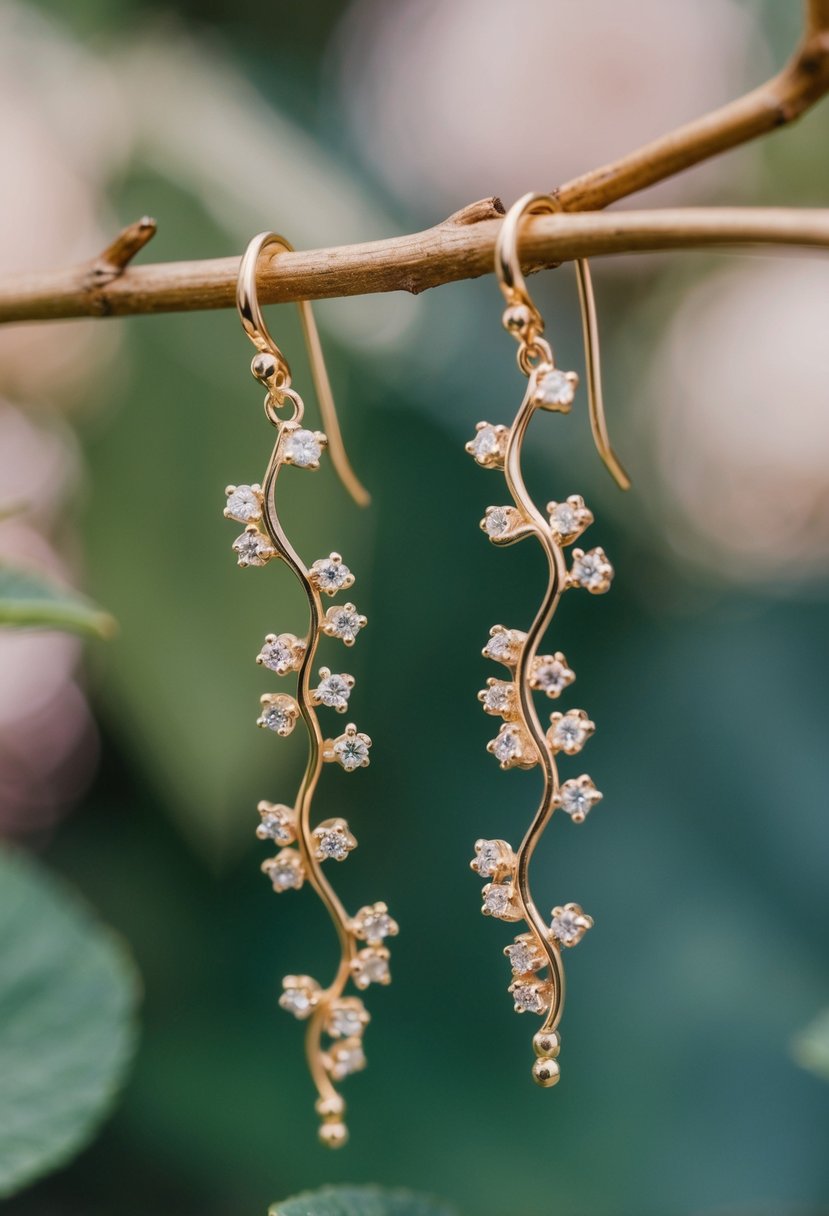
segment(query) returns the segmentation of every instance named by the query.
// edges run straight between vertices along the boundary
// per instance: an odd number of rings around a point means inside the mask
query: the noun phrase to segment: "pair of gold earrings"
[[[279,557],[306,591],[310,620],[304,637],[285,631],[267,634],[255,661],[277,676],[296,675],[296,693],[264,692],[257,724],[284,738],[302,721],[310,740],[306,769],[293,804],[260,801],[257,836],[278,850],[261,865],[277,893],[311,884],[326,907],[338,935],[341,955],[336,974],[326,987],[308,975],[286,975],[278,1004],[307,1024],[306,1054],[316,1090],[321,1140],[332,1148],[346,1143],[345,1106],[337,1084],[366,1065],[362,1042],[369,1015],[360,994],[373,984],[390,983],[388,942],[399,930],[384,902],[369,903],[349,916],[324,871],[326,861],[344,861],[358,842],[341,816],[312,823],[311,804],[325,763],[334,763],[349,773],[369,764],[372,739],[350,721],[341,732],[326,738],[317,711],[347,714],[355,681],[349,673],[315,663],[324,638],[351,647],[367,621],[350,599],[323,609],[323,599],[348,593],[356,579],[339,553],[331,552],[306,565],[283,530],[277,510],[276,485],[283,466],[316,470],[327,450],[344,486],[359,505],[370,501],[347,459],[311,308],[306,301],[299,306],[325,433],[304,427],[304,401],[292,386],[289,364],[267,328],[256,296],[256,268],[264,250],[293,248],[284,238],[265,232],[252,240],[240,264],[236,303],[245,332],[257,349],[250,370],[266,390],[265,415],[276,430],[276,441],[262,484],[228,485],[224,516],[245,526],[232,545],[240,567],[260,567]],[[529,865],[534,850],[554,810],[580,823],[602,796],[586,773],[560,782],[556,758],[577,755],[595,728],[584,709],[552,713],[548,730],[542,726],[534,700],[535,691],[557,699],[576,678],[562,653],[537,653],[564,591],[578,586],[596,595],[609,589],[614,571],[602,548],[574,549],[569,570],[563,553],[594,520],[578,494],[548,504],[546,517],[529,497],[522,475],[521,454],[529,424],[538,410],[570,413],[578,382],[576,374],[557,369],[541,315],[532,303],[517,259],[518,230],[524,214],[557,209],[549,195],[527,194],[513,206],[503,221],[496,246],[495,270],[507,304],[503,324],[518,341],[518,367],[528,379],[527,391],[511,426],[481,422],[466,448],[480,467],[503,470],[510,504],[488,507],[480,526],[495,545],[508,545],[534,535],[550,565],[547,591],[527,631],[495,625],[482,654],[505,667],[508,678],[490,678],[479,696],[485,712],[502,720],[496,737],[487,745],[502,769],[542,767],[543,791],[538,809],[516,850],[506,840],[477,840],[471,867],[483,880],[483,914],[526,927],[505,950],[514,976],[509,988],[516,1010],[544,1018],[534,1040],[533,1079],[546,1088],[558,1081],[559,1025],[565,996],[561,948],[574,946],[594,922],[575,902],[555,906],[549,924],[538,910],[529,887]],[[609,445],[603,410],[595,310],[588,264],[576,263],[584,333],[591,428],[600,455],[622,489],[630,484]]]

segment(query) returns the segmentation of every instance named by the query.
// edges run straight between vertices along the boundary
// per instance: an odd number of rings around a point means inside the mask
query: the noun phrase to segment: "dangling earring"
[[[320,1137],[330,1147],[346,1143],[345,1104],[334,1083],[365,1066],[361,1035],[370,1017],[359,995],[344,995],[350,981],[360,992],[373,983],[389,984],[389,952],[383,941],[399,932],[384,903],[366,905],[350,918],[321,868],[326,860],[343,861],[357,844],[344,818],[330,818],[311,826],[311,804],[325,762],[337,762],[347,773],[368,765],[371,739],[350,722],[336,737],[324,739],[317,715],[318,707],[346,713],[354,683],[353,676],[320,666],[318,683],[311,687],[318,646],[324,635],[351,647],[367,621],[351,601],[323,609],[321,597],[348,591],[356,580],[338,553],[331,553],[306,566],[284,533],[276,508],[275,487],[283,466],[316,470],[327,447],[342,483],[358,504],[367,505],[368,495],[352,471],[345,452],[313,314],[307,301],[298,304],[326,434],[303,427],[304,402],[291,385],[290,366],[266,327],[256,295],[256,268],[261,253],[267,249],[292,250],[292,246],[282,237],[266,232],[252,239],[241,262],[237,288],[237,305],[242,324],[257,352],[250,367],[255,378],[266,388],[265,415],[276,430],[276,441],[262,484],[227,486],[225,516],[246,526],[233,544],[240,567],[260,567],[280,557],[304,587],[311,622],[305,637],[284,631],[267,635],[255,661],[280,677],[296,672],[296,694],[270,692],[263,694],[257,724],[281,737],[291,734],[301,717],[309,736],[308,763],[293,805],[260,801],[257,837],[278,846],[278,851],[261,865],[277,893],[301,887],[307,879],[325,905],[338,935],[342,959],[332,982],[325,988],[308,975],[285,976],[279,1005],[299,1019],[307,1021],[306,1050],[309,1068],[318,1093],[316,1108],[321,1118]]]
[[[532,694],[537,691],[555,699],[576,679],[562,652],[538,655],[539,646],[565,589],[581,587],[596,595],[609,589],[614,571],[602,548],[573,549],[569,572],[564,552],[594,520],[578,494],[548,504],[546,518],[529,497],[521,471],[521,452],[529,424],[537,410],[570,413],[579,377],[557,369],[550,344],[542,338],[544,324],[528,293],[516,254],[519,220],[528,212],[557,211],[556,201],[548,195],[527,194],[516,202],[503,221],[496,246],[495,269],[507,304],[502,323],[519,342],[518,365],[530,383],[511,427],[479,422],[476,435],[465,447],[481,467],[503,469],[512,504],[487,508],[481,527],[495,545],[507,545],[534,535],[548,559],[549,579],[546,594],[527,633],[496,625],[482,654],[507,668],[509,679],[490,678],[478,696],[486,713],[503,719],[499,731],[487,748],[504,769],[542,767],[543,791],[539,807],[516,851],[504,840],[477,840],[471,868],[487,882],[483,889],[483,914],[509,922],[524,922],[526,927],[505,950],[514,976],[509,988],[516,1011],[536,1013],[544,1020],[534,1039],[533,1079],[545,1088],[559,1080],[557,1028],[563,1011],[564,983],[561,947],[573,947],[594,923],[576,902],[554,906],[550,924],[541,916],[529,890],[529,863],[550,817],[559,809],[575,823],[581,823],[602,796],[587,774],[559,781],[557,755],[575,756],[594,731],[594,724],[583,709],[552,713],[546,733],[540,722]],[[625,490],[631,484],[609,445],[603,409],[595,309],[588,263],[576,263],[584,334],[591,425],[598,452],[619,486]]]

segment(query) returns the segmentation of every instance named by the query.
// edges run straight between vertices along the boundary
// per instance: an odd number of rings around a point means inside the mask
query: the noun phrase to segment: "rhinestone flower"
[[[257,726],[271,730],[281,737],[285,737],[291,734],[294,729],[299,713],[299,706],[294,698],[286,694],[263,694],[260,699],[262,710],[256,721]]]
[[[501,625],[495,625],[490,631],[490,637],[482,652],[484,657],[492,659],[509,667],[514,666],[517,662],[523,645],[526,639],[526,634],[520,631],[508,629]]]
[[[383,902],[378,902],[374,904],[362,907],[352,919],[351,924],[352,931],[357,938],[364,941],[371,946],[380,946],[385,938],[398,935],[399,927],[388,912],[387,905]]]
[[[245,524],[255,522],[261,519],[263,499],[261,486],[255,485],[230,485],[226,487],[227,502],[223,513],[226,518]]]
[[[516,508],[509,506],[491,506],[486,509],[485,517],[480,521],[480,527],[494,543],[515,538],[515,534],[524,522],[522,515]]]
[[[557,698],[575,679],[575,674],[568,666],[565,656],[561,652],[557,652],[553,655],[536,656],[532,664],[529,676],[530,688],[544,692],[549,698]]]
[[[570,411],[578,384],[578,375],[573,372],[565,372],[555,368],[540,371],[536,380],[532,403],[539,408],[566,413]]]
[[[567,780],[561,785],[557,800],[558,806],[576,822],[583,822],[595,803],[602,799],[602,795],[588,775],[582,775],[578,778]]]
[[[258,664],[264,666],[278,674],[283,675],[299,668],[306,650],[306,641],[298,638],[293,633],[282,633],[277,635],[271,633],[266,636],[262,648],[256,658]]]
[[[354,677],[348,674],[333,674],[328,667],[320,667],[319,672],[320,682],[317,688],[310,690],[310,697],[313,704],[318,705],[324,705],[341,713],[346,711],[350,693],[355,683]]]
[[[517,921],[522,919],[522,914],[515,901],[515,891],[511,883],[487,883],[482,890],[482,914],[506,921]]]
[[[498,882],[504,877],[513,873],[515,866],[515,856],[512,849],[506,841],[480,839],[475,842],[475,855],[470,863],[470,868],[483,878],[490,878]]]
[[[505,770],[513,767],[530,768],[538,763],[538,755],[531,738],[522,725],[515,723],[504,723],[496,738],[487,743],[487,749],[499,762],[501,768]]]
[[[583,498],[577,495],[571,495],[563,502],[559,503],[554,501],[547,504],[547,511],[549,516],[551,532],[560,545],[568,545],[584,532],[594,521],[592,513],[585,505]]]
[[[335,1043],[328,1052],[323,1055],[323,1063],[333,1079],[338,1081],[366,1067],[366,1059],[360,1038],[351,1038]]]
[[[316,842],[315,853],[316,859],[322,861],[328,859],[339,861],[344,861],[348,855],[357,845],[357,840],[349,830],[346,820],[340,818],[326,820],[319,824],[313,831],[312,835]]]
[[[370,764],[369,751],[373,743],[368,735],[357,731],[356,727],[353,723],[349,723],[342,734],[335,739],[326,741],[323,752],[323,759],[327,761],[336,761],[348,772],[360,767],[366,767]]]
[[[476,436],[465,445],[465,449],[481,467],[496,468],[503,467],[506,445],[509,433],[505,426],[479,422],[476,426]]]
[[[320,591],[331,596],[342,590],[350,588],[355,583],[355,577],[344,563],[341,556],[336,553],[331,553],[328,558],[318,559],[312,565],[309,571],[309,579]]]
[[[338,1000],[332,1004],[325,1025],[326,1033],[333,1038],[346,1039],[358,1037],[370,1020],[370,1016],[359,997],[345,997]]]
[[[353,645],[359,632],[367,623],[367,618],[357,612],[353,603],[347,603],[341,606],[333,606],[328,609],[322,622],[322,630],[327,636],[339,638],[347,646]]]
[[[254,524],[250,524],[242,534],[234,540],[232,547],[237,555],[237,562],[240,567],[263,567],[277,552],[268,539]]]
[[[321,991],[319,984],[309,976],[290,976],[283,977],[283,991],[279,999],[279,1006],[291,1013],[298,1019],[303,1020],[309,1017],[319,1002]]]
[[[521,978],[514,981],[509,987],[509,991],[513,997],[515,1010],[520,1013],[529,1012],[543,1015],[549,1010],[552,991],[551,984],[547,981]]]
[[[487,687],[478,693],[478,699],[482,704],[485,712],[492,715],[508,718],[514,716],[516,707],[516,692],[515,685],[510,682],[501,681],[490,677],[487,681]]]
[[[390,952],[384,947],[368,947],[360,950],[352,961],[352,972],[355,984],[361,991],[373,983],[386,985],[391,982],[389,967]]]
[[[327,444],[327,437],[321,432],[315,432],[299,427],[292,429],[285,427],[283,434],[281,453],[284,462],[303,468],[315,469],[319,468],[320,457],[323,449]]]
[[[276,856],[263,862],[261,866],[262,871],[268,875],[275,891],[280,892],[290,889],[300,889],[304,883],[305,873],[300,856],[297,850],[290,848],[283,848]]]
[[[610,587],[614,574],[614,570],[601,546],[586,552],[580,549],[573,549],[573,562],[568,581],[571,586],[581,586],[593,594],[605,593]]]
[[[513,972],[518,975],[525,975],[536,971],[547,965],[548,961],[541,947],[534,936],[528,933],[517,936],[513,943],[504,949],[504,954],[508,957]]]
[[[257,808],[261,821],[256,830],[257,837],[262,840],[272,840],[281,845],[292,844],[296,838],[296,813],[294,809],[280,804],[273,804],[264,800],[259,802]]]
[[[563,906],[558,906],[552,909],[551,935],[565,947],[571,947],[577,944],[588,929],[592,928],[594,923],[592,918],[583,912],[582,908],[576,903],[569,903]]]
[[[567,755],[574,755],[578,753],[595,730],[595,725],[583,710],[575,709],[563,713],[557,712],[550,715],[551,725],[546,734],[547,740],[553,753],[563,752]]]

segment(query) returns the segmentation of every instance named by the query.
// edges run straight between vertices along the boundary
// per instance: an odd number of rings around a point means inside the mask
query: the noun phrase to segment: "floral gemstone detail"
[[[494,426],[484,422],[477,423],[475,437],[465,445],[465,450],[483,467],[502,467],[509,433],[507,428],[501,425]]]
[[[312,834],[316,842],[315,855],[318,860],[332,859],[338,861],[344,861],[348,855],[357,845],[357,840],[349,830],[346,821],[340,818],[325,820],[315,828]]]
[[[512,849],[507,842],[499,839],[493,840],[481,839],[475,842],[475,855],[470,863],[470,868],[481,877],[499,880],[514,870],[515,864],[515,856]]]
[[[391,980],[389,965],[389,951],[383,947],[368,947],[359,951],[352,961],[352,971],[355,985],[360,989],[366,989],[371,983],[388,984]]]
[[[354,604],[348,603],[341,606],[334,606],[328,609],[322,623],[322,630],[327,636],[336,637],[343,641],[345,645],[349,646],[353,645],[359,632],[367,623],[367,618],[357,612]]]
[[[512,683],[489,678],[487,682],[487,687],[478,693],[478,697],[486,713],[506,718],[513,716],[516,706],[516,689]]]
[[[285,737],[291,734],[294,729],[299,713],[299,707],[294,698],[285,694],[264,694],[261,698],[262,711],[256,721],[258,726],[272,731],[281,737]]]
[[[276,635],[271,633],[266,636],[263,646],[256,659],[258,664],[266,667],[277,674],[283,675],[300,667],[306,648],[306,642],[289,633],[283,633]]]
[[[561,907],[556,907],[552,910],[551,935],[565,947],[571,947],[577,944],[588,930],[593,927],[593,919],[583,912],[582,908],[577,903],[569,903]]]
[[[284,845],[293,843],[296,838],[296,813],[294,809],[280,804],[273,804],[267,801],[260,801],[257,807],[261,822],[256,829],[256,836],[262,840],[272,840],[279,844]]]
[[[550,718],[551,724],[546,736],[553,753],[563,752],[567,755],[574,755],[578,753],[595,730],[595,725],[588,717],[585,711],[576,709],[561,713],[553,713]]]
[[[360,767],[366,767],[370,764],[369,750],[373,743],[368,735],[358,731],[353,723],[349,723],[342,734],[335,739],[326,741],[323,751],[323,759],[327,761],[336,761],[347,771],[352,771]]]
[[[578,384],[578,376],[573,372],[565,372],[555,368],[540,372],[537,378],[532,402],[538,407],[565,413],[570,411]]]
[[[521,913],[515,903],[515,892],[511,883],[489,883],[484,886],[482,893],[482,914],[506,921],[516,921],[521,919]]]
[[[342,1080],[346,1077],[365,1068],[367,1063],[361,1041],[358,1037],[337,1042],[323,1057],[324,1065],[334,1080]]]
[[[370,1016],[362,1001],[356,997],[346,997],[340,999],[332,1005],[325,1026],[326,1033],[332,1037],[346,1039],[358,1037],[370,1020]]]
[[[283,438],[281,454],[285,462],[299,467],[314,469],[318,468],[321,454],[327,443],[327,437],[321,432],[315,432],[302,428],[291,430],[286,429]]]
[[[379,946],[385,938],[398,935],[399,927],[388,912],[387,905],[381,901],[374,904],[362,907],[351,921],[351,928],[357,938],[366,942],[372,946]]]
[[[592,808],[603,796],[589,776],[582,774],[579,778],[567,780],[562,785],[558,794],[557,803],[564,812],[569,815],[574,822],[583,822]]]
[[[526,634],[520,631],[508,629],[501,625],[496,625],[490,631],[490,637],[482,652],[483,656],[494,660],[508,666],[514,666],[520,657],[521,649],[526,639]]]
[[[283,980],[283,992],[279,999],[279,1006],[291,1013],[298,1019],[303,1020],[311,1015],[319,1002],[321,991],[319,984],[309,976],[286,976]]]
[[[275,891],[280,892],[290,889],[301,889],[306,874],[299,854],[294,848],[284,848],[273,858],[267,859],[261,866],[262,871],[268,875]]]
[[[587,552],[577,549],[573,550],[573,562],[569,578],[570,584],[582,587],[593,594],[600,594],[606,592],[610,587],[614,574],[614,570],[601,546]]]
[[[529,679],[531,688],[544,692],[549,698],[557,698],[575,679],[575,674],[569,667],[563,653],[557,652],[553,655],[536,656],[532,664]]]
[[[546,981],[520,979],[513,982],[509,987],[509,991],[513,997],[515,1010],[520,1013],[529,1012],[541,1015],[546,1013],[550,1007],[552,989],[550,983]]]
[[[555,538],[563,545],[569,544],[584,532],[594,521],[592,513],[585,505],[583,498],[577,495],[572,495],[564,502],[559,503],[554,501],[547,504],[547,510],[549,517],[551,530]]]
[[[487,751],[497,759],[502,770],[514,767],[531,768],[538,762],[537,752],[529,734],[521,725],[514,723],[505,723],[501,728],[496,738],[487,744]]]
[[[355,583],[355,578],[348,567],[344,564],[341,556],[336,553],[331,553],[328,558],[315,560],[309,571],[309,579],[320,591],[332,596],[342,590],[350,588]]]
[[[232,544],[232,548],[236,552],[238,565],[242,568],[264,566],[272,557],[276,555],[276,551],[266,536],[254,525],[250,525]]]
[[[541,947],[532,934],[524,934],[515,938],[514,943],[504,949],[504,953],[507,957],[514,973],[518,975],[525,975],[538,970],[546,965],[548,961]]]
[[[262,506],[263,500],[261,488],[258,484],[251,485],[227,486],[225,492],[228,499],[223,513],[226,518],[245,524],[257,521],[262,518]]]
[[[346,711],[350,694],[355,682],[354,677],[348,674],[332,674],[329,668],[323,667],[319,669],[320,682],[318,687],[310,692],[311,699],[314,704],[320,704],[333,709],[341,713]]]
[[[480,526],[494,542],[512,537],[516,530],[522,524],[522,516],[514,507],[506,506],[491,506],[486,509],[485,517],[480,521]]]

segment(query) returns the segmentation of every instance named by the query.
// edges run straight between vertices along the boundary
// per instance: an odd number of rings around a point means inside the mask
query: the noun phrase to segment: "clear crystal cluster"
[[[286,737],[292,733],[299,715],[299,706],[294,698],[286,694],[263,694],[260,700],[262,708],[259,716],[256,720],[257,725],[272,731],[281,737]]]
[[[322,623],[322,630],[327,636],[340,639],[347,646],[352,646],[361,630],[367,624],[367,618],[357,612],[355,605],[351,603],[333,606],[328,609]]]
[[[336,674],[326,667],[321,667],[319,671],[320,683],[316,688],[309,691],[312,703],[316,705],[323,705],[336,711],[342,713],[346,711],[351,691],[355,682],[354,677],[348,674]]]
[[[329,557],[316,560],[309,569],[309,577],[312,584],[325,594],[332,596],[343,590],[350,588],[355,583],[355,577],[344,563],[342,557],[336,553],[331,553]]]
[[[306,640],[297,638],[293,633],[282,633],[278,635],[270,633],[266,636],[262,648],[256,658],[257,664],[264,666],[279,675],[284,675],[299,668],[302,662],[307,646]]]

